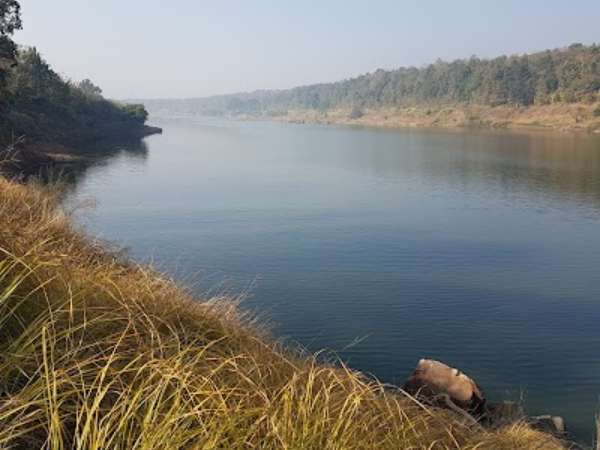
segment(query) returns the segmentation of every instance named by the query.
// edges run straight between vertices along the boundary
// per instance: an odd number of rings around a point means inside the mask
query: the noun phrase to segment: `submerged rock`
[[[558,416],[544,415],[539,416],[530,417],[529,422],[533,428],[555,435],[559,437],[564,437],[567,432],[564,420],[562,417]]]
[[[434,403],[450,407],[454,405],[475,416],[479,416],[484,413],[486,400],[482,390],[475,381],[457,369],[435,360],[421,359],[418,364],[413,374],[405,384],[403,389],[410,394]]]

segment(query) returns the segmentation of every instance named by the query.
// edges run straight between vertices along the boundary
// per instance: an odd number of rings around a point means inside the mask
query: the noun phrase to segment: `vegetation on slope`
[[[62,79],[47,63],[35,48],[18,49],[11,37],[14,31],[21,28],[20,9],[19,3],[14,0],[0,0],[0,145],[6,146],[14,143],[27,144],[39,147],[39,144],[53,144],[59,147],[74,148],[101,139],[140,136],[146,132],[144,125],[148,114],[142,105],[126,105],[103,99],[101,90],[88,80],[76,83]]]
[[[422,68],[410,67],[393,70],[379,70],[359,77],[338,82],[312,85],[277,91],[269,90],[199,99],[147,101],[146,105],[149,109],[201,114],[239,114],[283,116],[290,112],[313,111],[323,114],[342,111],[345,119],[358,120],[369,110],[385,110],[387,115],[397,114],[410,123],[410,117],[406,118],[406,110],[416,106],[421,108],[423,116],[429,116],[432,107],[434,112],[448,105],[477,105],[489,108],[504,107],[518,108],[535,106],[581,104],[590,105],[586,114],[592,117],[592,111],[600,111],[600,46],[575,44],[565,48],[526,55],[504,56],[493,59],[481,59],[476,57],[450,62],[439,61]],[[437,122],[426,117],[418,123],[445,123],[443,118]],[[550,107],[547,111],[551,116],[556,114]],[[459,120],[460,124],[469,124],[469,120]]]
[[[15,136],[24,136],[29,140],[36,142],[50,142],[70,146],[74,146],[108,137],[130,136],[140,132],[147,118],[147,113],[142,105],[121,105],[103,98],[100,89],[87,80],[77,84],[64,81],[44,60],[35,48],[30,48],[19,51],[15,64],[8,72],[0,107],[0,131],[5,141]]]
[[[86,238],[71,225],[68,214],[57,206],[57,193],[46,188],[18,185],[0,178],[0,448],[161,449],[349,449],[449,448],[496,449],[563,448],[561,443],[520,423],[492,431],[463,423],[448,411],[428,409],[396,389],[382,385],[344,367],[324,364],[274,343],[227,298],[199,299],[149,268],[136,265]]]

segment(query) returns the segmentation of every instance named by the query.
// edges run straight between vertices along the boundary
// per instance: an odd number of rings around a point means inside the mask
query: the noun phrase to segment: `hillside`
[[[408,67],[390,71],[382,70],[339,82],[313,85],[284,90],[268,90],[204,98],[171,100],[143,100],[146,107],[153,113],[249,116],[268,117],[284,120],[353,123],[386,126],[508,126],[512,124],[556,128],[593,130],[600,129],[600,46],[573,44],[567,48],[551,50],[527,55],[503,56],[493,59],[472,58],[450,62],[439,61],[422,68]]]
[[[12,38],[13,33],[22,27],[19,2],[13,0],[1,0],[0,5],[0,150],[0,161],[9,160],[21,170],[56,159],[74,158],[85,153],[91,156],[87,148],[101,140],[131,138],[138,138],[161,130],[144,125],[148,114],[142,104],[131,105],[108,100],[103,97],[101,89],[88,80],[74,82],[64,79],[55,72],[35,48],[19,48]]]
[[[73,160],[81,156],[92,157],[97,156],[91,148],[100,141],[143,137],[159,130],[145,125],[148,113],[142,105],[129,105],[116,103],[103,98],[100,89],[87,80],[80,83],[73,83],[64,80],[50,68],[35,48],[22,49],[17,53],[15,63],[7,70],[4,82],[0,87],[3,94],[0,100],[0,148],[8,149],[3,158],[12,159],[21,171],[63,159]]]
[[[147,118],[147,113],[142,105],[123,105],[106,100],[102,97],[100,89],[87,80],[81,83],[66,82],[52,69],[35,48],[19,50],[15,66],[10,69],[7,76],[0,120],[1,138],[5,141],[12,136],[23,136],[34,142],[46,141],[73,146],[105,137],[128,135],[140,132]]]
[[[485,428],[449,411],[426,407],[396,388],[386,386],[338,364],[329,364],[276,343],[229,298],[198,298],[148,267],[138,265],[81,234],[58,205],[59,193],[55,188],[19,185],[0,179],[0,448],[173,449],[191,448],[340,450],[413,448],[418,449],[560,449],[564,446],[552,437],[532,430],[525,423],[508,423],[496,428]]]

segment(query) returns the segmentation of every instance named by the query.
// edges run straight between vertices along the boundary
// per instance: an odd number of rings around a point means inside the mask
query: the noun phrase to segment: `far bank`
[[[571,133],[591,133],[600,134],[600,109],[593,104],[576,103],[530,106],[501,106],[493,107],[482,105],[466,105],[416,106],[381,108],[351,109],[342,108],[326,111],[306,109],[291,110],[283,114],[243,115],[231,116],[240,119],[261,119],[274,120],[292,123],[302,123],[350,125],[384,128],[434,128],[515,129],[544,130]]]

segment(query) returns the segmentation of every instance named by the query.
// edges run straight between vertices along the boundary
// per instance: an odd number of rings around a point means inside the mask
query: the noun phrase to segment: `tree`
[[[51,69],[49,65],[43,58],[34,46],[33,47],[22,50],[18,56],[17,65],[12,69],[8,84],[10,91],[22,98],[34,99],[37,98],[49,98],[58,99],[62,93],[64,95],[65,84],[57,73]]]
[[[130,104],[126,105],[120,105],[121,110],[125,113],[128,119],[135,123],[139,125],[143,125],[148,117],[148,114],[144,106],[140,104]]]
[[[15,0],[0,0],[0,69],[7,70],[3,66],[8,64],[9,68],[14,63],[16,52],[16,46],[10,37],[17,30],[22,29],[22,24],[20,14],[20,4]]]
[[[89,79],[84,79],[77,85],[80,90],[86,95],[93,97],[99,97],[102,93],[102,89],[96,85]]]
[[[22,23],[20,15],[20,4],[15,0],[0,0],[0,35],[4,36],[13,34],[15,30],[20,30],[22,27]]]
[[[6,78],[6,72],[16,63],[17,48],[11,37],[14,31],[22,28],[22,24],[20,14],[20,4],[15,0],[0,0],[0,89],[4,87],[4,82]]]

